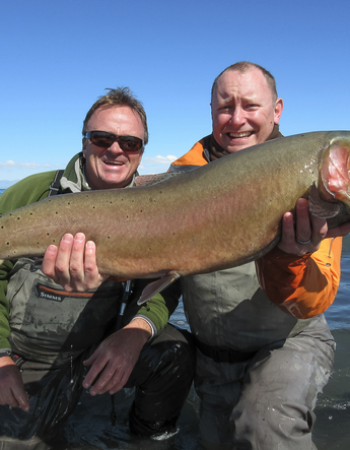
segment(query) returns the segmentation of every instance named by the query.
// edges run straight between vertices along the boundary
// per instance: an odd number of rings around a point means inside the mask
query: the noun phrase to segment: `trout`
[[[55,196],[2,215],[0,219],[0,258],[4,260],[28,256],[41,256],[50,244],[58,245],[64,233],[83,232],[87,239],[95,242],[97,262],[100,272],[122,279],[145,278],[161,278],[142,298],[143,302],[178,277],[184,275],[210,272],[243,264],[255,260],[270,251],[279,242],[281,231],[281,218],[285,212],[294,210],[297,199],[301,197],[309,198],[310,212],[316,216],[326,218],[331,228],[350,220],[350,131],[331,131],[300,134],[263,143],[224,157],[198,169],[172,177],[157,184],[127,189],[93,191]]]

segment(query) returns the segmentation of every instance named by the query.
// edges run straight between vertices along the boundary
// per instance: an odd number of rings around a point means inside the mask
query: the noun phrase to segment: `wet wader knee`
[[[55,437],[65,421],[73,411],[83,390],[82,383],[86,368],[81,364],[86,355],[82,354],[72,365],[68,363],[57,369],[50,367],[46,364],[25,361],[21,361],[19,366],[22,372],[22,376],[26,390],[30,396],[29,401],[30,408],[27,413],[18,408],[10,408],[6,406],[0,406],[0,443],[3,449],[41,450],[46,448],[44,443]]]
[[[188,394],[193,380],[195,367],[195,348],[192,334],[184,330],[179,330],[168,324],[162,333],[147,346],[143,350],[137,363],[127,383],[126,387],[136,386],[135,399],[130,414],[130,429],[132,433],[147,436],[174,430],[175,425]]]

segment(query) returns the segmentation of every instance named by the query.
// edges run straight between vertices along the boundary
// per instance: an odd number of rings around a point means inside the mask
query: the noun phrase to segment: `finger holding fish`
[[[336,237],[343,237],[347,236],[350,232],[350,222],[347,222],[335,228],[328,230],[327,234],[327,238]]]
[[[52,245],[47,248],[42,265],[43,272],[61,286],[68,292],[74,291],[79,292],[97,288],[108,276],[99,273],[96,262],[96,246],[91,240],[85,244],[86,239],[84,233],[77,233],[74,237],[70,234],[65,234],[60,243],[59,247]]]
[[[313,215],[309,211],[309,204],[307,200],[303,198],[299,198],[296,204],[296,213],[295,224],[293,214],[290,212],[285,213],[282,220],[282,233],[281,240],[278,246],[280,249],[287,253],[297,255],[303,255],[314,252],[318,250],[321,242],[327,235],[328,227],[326,219],[319,218]]]
[[[69,263],[73,242],[73,235],[66,233],[62,238],[58,247],[55,245],[50,245],[46,250],[42,264],[42,269],[45,274],[51,278],[57,283],[61,285],[68,291],[70,291],[69,286],[66,286],[69,279]]]

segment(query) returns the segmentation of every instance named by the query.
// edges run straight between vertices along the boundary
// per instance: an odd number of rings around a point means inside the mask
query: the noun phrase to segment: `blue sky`
[[[289,1],[255,0],[247,1],[225,0],[148,1],[124,0],[18,0],[14,2],[2,2],[0,9],[1,18],[0,39],[1,73],[0,95],[2,107],[0,111],[0,180],[19,180],[33,173],[65,167],[70,158],[81,149],[81,126],[86,113],[94,101],[109,87],[128,86],[143,103],[147,113],[150,136],[140,173],[165,172],[173,158],[183,155],[197,140],[211,132],[210,91],[213,80],[228,65],[243,60],[255,62],[267,68],[275,76],[279,95],[283,98],[285,106],[281,122],[281,130],[285,135],[321,130],[350,129],[350,38],[349,27],[350,1],[300,0]]]

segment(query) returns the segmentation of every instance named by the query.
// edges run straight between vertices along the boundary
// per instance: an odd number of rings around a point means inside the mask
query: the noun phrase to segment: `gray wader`
[[[29,394],[30,412],[24,412],[19,408],[0,406],[0,450],[40,450],[49,448],[49,444],[76,406],[83,388],[82,383],[88,369],[82,363],[108,334],[114,331],[118,313],[118,299],[122,298],[123,290],[121,283],[105,282],[98,290],[87,293],[67,293],[39,270],[35,269],[31,259],[22,259],[17,262],[11,274],[7,295],[11,305],[10,311],[11,343],[14,359],[21,371],[26,390]],[[135,387],[135,400],[130,413],[130,428],[133,433],[148,436],[174,429],[176,421],[190,388],[194,375],[195,355],[191,333],[181,331],[168,324],[164,331],[144,347],[125,387]]]
[[[256,450],[310,450],[316,448],[312,441],[312,430],[315,419],[314,410],[318,394],[328,381],[333,363],[335,344],[323,315],[307,320],[299,320],[283,312],[268,300],[258,284],[254,262],[239,267],[207,274],[184,277],[182,283],[185,311],[193,333],[197,341],[197,355],[195,387],[201,399],[200,422],[200,440],[205,449]]]

